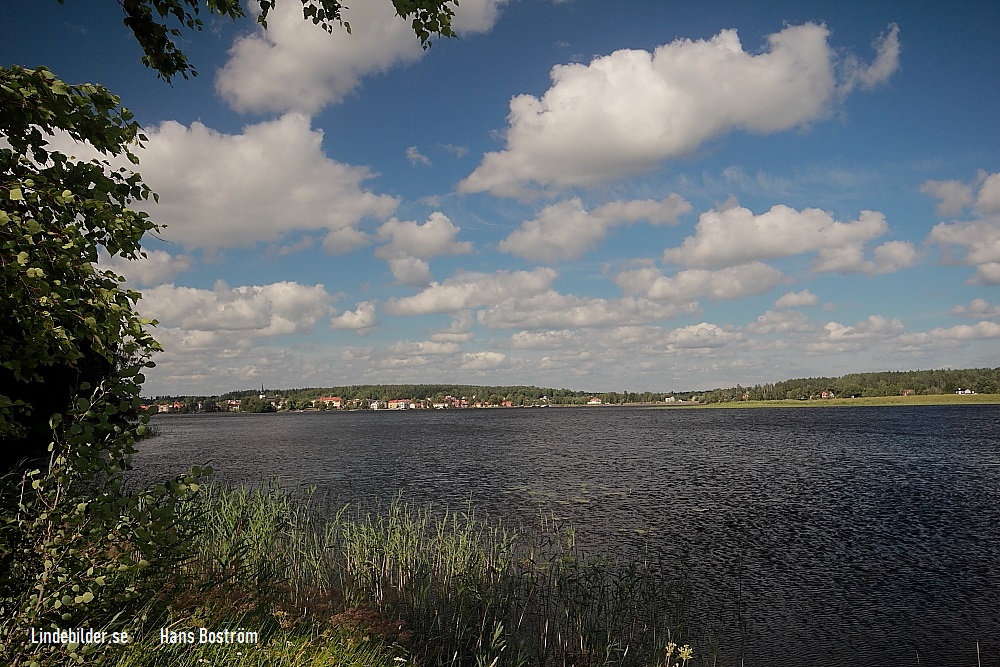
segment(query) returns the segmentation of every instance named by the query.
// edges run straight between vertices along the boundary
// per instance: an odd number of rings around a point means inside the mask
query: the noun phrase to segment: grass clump
[[[252,629],[260,634],[257,645],[164,645],[151,631],[122,655],[119,667],[155,665],[344,665],[360,667],[394,665],[514,667],[533,665],[684,665],[691,659],[691,648],[676,645],[684,630],[672,573],[666,567],[587,557],[576,549],[571,533],[550,520],[529,532],[477,518],[470,506],[459,512],[409,504],[399,497],[386,504],[330,506],[309,489],[290,493],[274,485],[259,487],[206,486],[200,495],[203,529],[196,543],[197,556],[186,587],[169,593],[172,601],[162,623],[178,631],[199,627]]]

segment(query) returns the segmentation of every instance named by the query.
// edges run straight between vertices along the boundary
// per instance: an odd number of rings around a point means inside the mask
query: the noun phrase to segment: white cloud
[[[737,332],[728,331],[714,324],[704,322],[671,330],[664,336],[663,341],[669,349],[699,349],[724,347],[740,339],[741,335]]]
[[[305,235],[298,241],[294,243],[278,247],[276,245],[272,246],[272,251],[277,253],[279,256],[283,256],[309,249],[315,244],[315,239],[311,236]]]
[[[470,330],[473,323],[473,318],[470,311],[465,310],[459,312],[453,319],[448,329],[431,333],[430,340],[438,342],[453,342],[458,343],[472,341],[476,337]]]
[[[457,158],[461,158],[468,154],[469,150],[468,146],[451,144],[442,144],[441,148],[450,154]]]
[[[581,339],[579,332],[566,329],[561,330],[537,331],[521,331],[511,335],[510,342],[512,347],[516,349],[537,349],[558,350],[575,346]]]
[[[509,365],[509,358],[505,354],[493,351],[481,351],[462,355],[462,360],[459,368],[465,370],[475,370],[479,371],[494,370]]]
[[[185,331],[220,332],[241,332],[242,336],[252,337],[310,333],[318,320],[330,313],[333,296],[327,293],[323,285],[309,286],[287,281],[257,286],[243,286],[232,288],[220,281],[210,290],[176,286],[171,284],[162,285],[145,290],[138,307],[144,316],[157,319],[167,327],[174,327]]]
[[[805,345],[805,350],[810,353],[819,354],[842,353],[862,350],[871,345],[873,341],[884,340],[902,334],[904,328],[902,323],[897,319],[891,319],[878,315],[873,315],[852,326],[845,325],[832,321],[827,323],[819,333],[816,340]]]
[[[345,228],[336,229],[329,231],[324,238],[322,244],[324,249],[330,254],[342,254],[368,245],[371,241],[368,234],[360,230],[353,227],[343,227]]]
[[[681,314],[689,314],[697,310],[697,303],[677,304],[665,304],[642,298],[609,299],[561,294],[553,290],[529,296],[507,298],[477,312],[479,322],[490,329],[552,329],[620,326],[645,324],[650,322],[674,318]]]
[[[843,64],[843,69],[845,73],[845,80],[841,87],[841,94],[848,92],[858,83],[869,89],[885,81],[898,69],[901,46],[898,36],[899,30],[897,24],[891,24],[887,33],[883,35],[872,44],[878,56],[874,62],[866,66],[852,56],[848,56]]]
[[[416,146],[411,146],[406,149],[405,153],[408,160],[414,165],[419,164],[426,166],[432,166],[432,163],[430,159],[419,151]]]
[[[931,230],[927,239],[949,251],[953,245],[964,251],[958,260],[960,263],[977,267],[977,272],[969,282],[984,284],[1000,284],[1000,229],[1000,215],[966,222],[940,223]]]
[[[985,298],[976,298],[967,306],[961,305],[957,306],[950,311],[952,315],[963,317],[991,319],[1000,319],[1000,305],[991,305]]]
[[[958,215],[962,210],[973,202],[972,188],[968,185],[956,180],[941,181],[929,180],[922,184],[920,188],[921,192],[932,196],[940,200],[936,210],[937,216],[946,217]]]
[[[876,247],[873,252],[874,262],[865,262],[862,266],[862,273],[875,274],[889,273],[914,265],[918,254],[912,243],[905,241],[890,241]]]
[[[348,310],[339,315],[332,317],[330,321],[330,327],[337,330],[353,330],[361,335],[365,335],[379,325],[380,323],[375,311],[375,303],[371,301],[364,301],[356,304],[356,309],[353,311]]]
[[[427,260],[437,256],[465,254],[472,252],[472,242],[459,242],[454,240],[461,229],[454,225],[447,216],[440,212],[433,212],[423,224],[412,221],[400,221],[392,218],[376,230],[378,239],[387,243],[376,250],[375,255],[383,259],[401,256],[407,256]]]
[[[944,252],[946,261],[956,261],[962,264],[976,267],[977,271],[967,282],[971,284],[1000,285],[1000,173],[988,174],[981,170],[972,187],[956,181],[926,181],[920,190],[942,198],[942,204],[937,208],[940,215],[956,215],[965,207],[971,204],[977,217],[972,220],[936,224],[928,236],[928,242],[939,246]],[[957,247],[962,251],[957,258],[952,255],[953,247]],[[973,196],[973,186],[979,190]]]
[[[1000,173],[994,173],[985,177],[978,193],[975,206],[978,212],[983,215],[987,215],[1000,214]]]
[[[695,235],[685,239],[680,247],[665,249],[662,261],[693,267],[720,268],[760,260],[786,257],[813,252],[818,253],[813,268],[815,272],[866,273],[886,273],[912,264],[917,253],[909,242],[890,242],[876,248],[874,261],[864,259],[864,244],[888,232],[888,226],[882,213],[863,210],[855,222],[838,222],[827,212],[817,209],[796,210],[784,205],[776,205],[763,214],[755,215],[747,208],[737,206],[721,210],[708,210],[699,217]]]
[[[131,284],[139,286],[162,284],[171,280],[178,274],[188,271],[192,265],[191,256],[184,254],[173,255],[163,250],[145,250],[145,258],[128,261],[119,256],[111,257],[102,247],[99,252],[99,268],[104,269],[109,269],[123,276]]]
[[[977,273],[968,282],[975,284],[995,285],[1000,283],[1000,262],[987,262],[977,266]]]
[[[296,2],[279,2],[269,14],[267,31],[260,28],[236,40],[229,52],[229,60],[217,75],[216,88],[233,109],[245,112],[283,112],[291,110],[312,114],[330,104],[339,102],[360,84],[360,77],[389,69],[393,65],[415,61],[424,53],[412,32],[410,22],[397,17],[392,3],[367,1],[350,4],[342,16],[351,24],[352,34],[336,29],[331,35],[302,17],[302,6]],[[458,34],[489,31],[496,19],[498,2],[493,0],[462,0],[452,24]]]
[[[756,321],[748,324],[746,328],[747,332],[755,334],[767,334],[812,331],[813,327],[809,323],[807,318],[802,312],[785,310],[779,311],[768,310],[758,317]]]
[[[161,236],[190,248],[212,249],[250,246],[263,241],[277,241],[292,230],[318,230],[329,234],[323,245],[331,252],[352,249],[369,241],[355,226],[366,218],[386,219],[396,210],[398,199],[364,190],[362,183],[376,176],[366,168],[339,163],[327,157],[322,149],[323,131],[312,129],[308,118],[291,113],[278,119],[246,126],[240,135],[223,134],[195,121],[190,127],[169,120],[144,131],[149,141],[138,151],[143,179],[159,197],[159,202],[143,202],[143,207],[158,224],[167,225]],[[53,145],[67,154],[88,158],[96,154],[93,149],[62,136],[53,140]],[[121,159],[115,166],[132,166]]]
[[[394,278],[402,284],[419,287],[427,285],[431,280],[431,274],[428,262],[414,257],[405,256],[391,257],[387,261]]]
[[[459,353],[461,349],[457,343],[453,342],[425,341],[401,341],[391,345],[388,349],[389,353],[396,355],[453,355]]]
[[[777,269],[759,262],[754,262],[713,271],[698,269],[684,270],[672,276],[663,276],[656,268],[648,267],[619,273],[614,282],[628,295],[641,295],[652,300],[675,303],[685,303],[704,296],[714,299],[735,299],[767,291],[780,282],[783,276]]]
[[[900,337],[901,342],[917,346],[923,346],[937,344],[956,345],[974,341],[1000,338],[1000,323],[983,320],[974,325],[958,325],[947,328],[937,328],[927,332],[904,335]]]
[[[417,294],[409,297],[391,299],[385,306],[386,311],[396,315],[414,315],[434,313],[447,313],[500,302],[513,296],[529,296],[548,290],[558,273],[549,268],[538,268],[531,271],[519,271],[511,272],[503,270],[489,274],[472,272],[461,273],[440,283],[435,282]]]
[[[777,299],[773,304],[775,308],[790,308],[804,306],[815,306],[818,302],[818,297],[807,289],[799,292],[790,292],[786,293]]]
[[[662,161],[692,152],[706,141],[736,130],[773,134],[827,117],[836,102],[859,82],[869,86],[884,80],[898,67],[898,33],[894,26],[878,46],[878,57],[870,68],[849,57],[841,61],[827,42],[829,31],[822,25],[806,24],[788,27],[768,37],[766,51],[755,55],[744,50],[735,30],[725,30],[709,40],[680,39],[657,48],[653,53],[641,50],[620,50],[586,64],[557,65],[551,71],[552,87],[540,98],[522,94],[511,99],[505,150],[486,154],[478,168],[458,186],[461,192],[488,191],[498,196],[527,196],[531,183],[546,189],[594,185],[656,168]],[[844,79],[838,84],[836,70],[844,71]]]
[[[679,216],[691,210],[691,205],[679,195],[672,194],[661,201],[649,200],[614,201],[587,211],[579,198],[562,201],[544,208],[532,220],[526,221],[499,244],[499,250],[533,261],[551,261],[576,259],[596,246],[613,226],[645,220],[653,224],[677,224]]]

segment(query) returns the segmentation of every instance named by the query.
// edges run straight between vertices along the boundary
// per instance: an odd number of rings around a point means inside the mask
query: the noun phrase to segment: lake
[[[134,475],[151,480],[211,461],[219,481],[309,483],[342,500],[390,498],[400,489],[407,500],[459,507],[469,501],[479,514],[531,525],[541,513],[557,515],[573,526],[584,551],[674,562],[690,591],[687,611],[693,640],[701,649],[718,642],[726,659],[743,654],[747,666],[977,665],[977,641],[984,665],[1000,665],[1000,406],[856,407],[796,409],[646,409],[629,407],[193,415],[166,415],[153,418],[162,435],[140,443]]]

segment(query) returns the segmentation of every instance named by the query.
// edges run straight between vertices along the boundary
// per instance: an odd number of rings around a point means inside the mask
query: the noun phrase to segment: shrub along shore
[[[474,665],[484,667],[543,665],[686,665],[693,651],[682,644],[685,632],[675,572],[666,567],[585,557],[573,545],[572,532],[547,519],[530,532],[477,518],[470,508],[455,511],[413,506],[397,498],[386,506],[329,506],[309,489],[290,493],[273,484],[264,488],[203,486],[190,508],[200,527],[191,558],[150,601],[141,628],[129,627],[135,639],[129,646],[104,649],[117,652],[118,667],[230,665],[380,667],[411,665]],[[211,631],[212,644],[200,641]]]

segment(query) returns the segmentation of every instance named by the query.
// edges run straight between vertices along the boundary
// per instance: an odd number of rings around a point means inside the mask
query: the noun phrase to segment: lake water
[[[689,614],[694,642],[705,648],[720,627],[723,657],[743,654],[747,666],[977,665],[977,641],[984,665],[1000,665],[1000,406],[943,406],[733,410],[604,408],[163,416],[153,419],[163,435],[141,443],[135,473],[151,479],[210,461],[219,480],[305,482],[345,500],[388,498],[401,489],[406,499],[458,507],[470,499],[478,513],[524,523],[536,521],[540,511],[566,518],[586,551],[674,561],[690,587]]]

